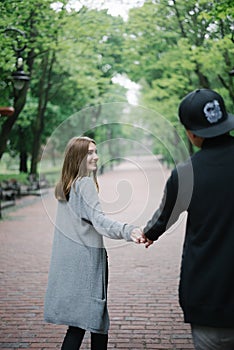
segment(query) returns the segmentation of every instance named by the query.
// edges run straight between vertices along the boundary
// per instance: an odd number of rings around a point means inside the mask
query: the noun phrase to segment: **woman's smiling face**
[[[87,159],[87,168],[88,172],[95,171],[97,168],[97,162],[99,158],[97,154],[97,149],[95,144],[91,142],[89,144]]]

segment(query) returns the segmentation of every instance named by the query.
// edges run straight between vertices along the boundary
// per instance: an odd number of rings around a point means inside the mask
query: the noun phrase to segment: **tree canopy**
[[[119,74],[125,75],[141,86],[139,104],[149,110],[156,112],[170,122],[175,131],[169,136],[175,140],[171,143],[176,145],[178,134],[184,137],[183,131],[178,122],[177,110],[180,99],[191,90],[201,87],[214,89],[222,94],[229,110],[233,108],[234,94],[233,77],[228,73],[234,68],[234,39],[233,30],[234,6],[230,0],[219,1],[193,0],[149,0],[130,10],[128,20],[108,14],[106,9],[99,9],[92,5],[93,1],[87,2],[77,10],[66,7],[70,1],[64,0],[56,3],[51,0],[9,0],[0,3],[0,56],[2,64],[0,69],[1,83],[0,106],[15,106],[14,117],[1,117],[0,156],[7,152],[20,157],[20,170],[33,173],[37,173],[37,165],[47,139],[59,125],[73,115],[77,114],[79,122],[76,126],[77,135],[93,128],[96,137],[100,142],[111,135],[115,137],[128,134],[125,122],[144,126],[154,133],[158,127],[158,121],[154,113],[141,112],[136,114],[136,108],[127,105],[126,90],[118,84],[114,84],[112,78]],[[9,77],[15,69],[16,54],[13,49],[16,38],[14,32],[6,32],[6,28],[16,28],[25,32],[25,38],[20,38],[27,48],[23,51],[24,70],[30,74],[30,81],[20,93],[13,89]],[[163,153],[162,147],[153,142],[154,152]],[[115,102],[124,102],[118,105],[118,117],[115,112]],[[109,110],[102,107],[109,103]],[[103,131],[107,129],[111,130],[108,134]],[[28,159],[30,159],[30,169],[28,169]],[[97,128],[101,124],[107,127]]]

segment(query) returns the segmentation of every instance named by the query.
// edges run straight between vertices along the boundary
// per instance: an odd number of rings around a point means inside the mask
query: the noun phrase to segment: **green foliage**
[[[42,147],[38,159],[48,138],[58,126],[73,115],[78,117],[69,119],[67,133],[56,135],[54,148],[58,147],[58,152],[62,152],[62,147],[58,140],[73,136],[75,130],[77,134],[92,130],[99,143],[107,137],[107,124],[117,122],[130,123],[135,121],[153,133],[157,133],[159,115],[164,117],[170,124],[173,131],[170,135],[172,147],[176,146],[178,134],[187,146],[186,135],[178,122],[177,111],[179,102],[186,93],[198,87],[208,87],[216,90],[222,94],[229,110],[233,109],[234,91],[233,79],[228,73],[234,66],[234,45],[232,41],[234,8],[231,1],[181,0],[147,0],[142,7],[132,8],[129,13],[129,18],[126,23],[119,17],[112,17],[104,10],[91,9],[88,2],[78,11],[67,11],[68,0],[60,1],[60,10],[54,10],[54,0],[9,0],[0,3],[0,58],[2,63],[0,70],[0,105],[13,106],[13,93],[9,78],[15,67],[15,55],[12,45],[16,45],[18,37],[13,33],[8,32],[4,34],[7,25],[25,31],[26,39],[20,37],[20,45],[27,44],[27,48],[23,51],[24,70],[31,74],[30,89],[27,95],[27,102],[11,132],[7,150],[12,155],[18,155],[22,146],[20,139],[24,137],[24,151],[31,156],[33,146],[37,140]],[[112,83],[112,77],[117,73],[126,74],[134,81],[141,84],[141,96],[138,102],[158,115],[139,113],[128,107],[127,114],[123,105],[115,109],[115,105],[104,108],[105,103],[126,102],[125,89]],[[129,136],[127,128],[113,125],[110,132],[114,135]],[[155,142],[153,146],[155,153],[164,153],[166,159],[170,158],[164,150],[163,143]],[[106,157],[109,153],[114,150],[106,149]],[[3,123],[5,118],[0,118],[0,127]]]
[[[31,75],[30,90],[27,103],[11,132],[11,136],[8,145],[8,149],[11,153],[19,151],[19,139],[24,135],[28,135],[24,149],[29,155],[33,145],[46,142],[47,138],[57,126],[71,115],[85,107],[102,103],[110,100],[114,91],[111,79],[121,62],[121,38],[118,27],[124,22],[119,18],[113,18],[104,11],[91,10],[84,7],[78,12],[73,11],[69,12],[64,8],[68,1],[63,1],[63,5],[59,11],[53,10],[51,6],[54,1],[46,0],[42,2],[37,0],[21,1],[12,0],[7,3],[1,3],[1,10],[0,29],[5,30],[5,23],[25,31],[27,48],[24,52],[25,69],[30,71]],[[12,105],[10,85],[7,89],[7,78],[14,69],[15,58],[12,48],[13,35],[5,36],[0,37],[1,51],[1,59],[4,63],[1,73],[2,85],[1,104],[6,105]],[[91,127],[86,123],[85,128]]]
[[[233,108],[234,92],[233,78],[229,77],[229,71],[234,67],[233,54],[234,46],[231,40],[233,20],[233,6],[229,0],[210,2],[203,0],[196,1],[190,0],[185,2],[181,0],[174,1],[161,0],[157,1],[146,1],[143,7],[131,10],[129,20],[126,26],[125,56],[128,63],[128,75],[133,79],[141,83],[142,89],[141,104],[153,109],[170,121],[177,132],[187,145],[187,139],[178,121],[177,111],[180,100],[190,91],[200,87],[211,88],[221,93],[224,97],[228,108]],[[156,121],[147,119],[147,123],[152,131],[155,127]],[[161,148],[155,143],[155,152],[162,152]]]

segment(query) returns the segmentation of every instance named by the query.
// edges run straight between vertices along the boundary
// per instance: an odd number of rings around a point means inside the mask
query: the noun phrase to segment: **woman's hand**
[[[141,228],[136,228],[132,231],[131,236],[132,240],[136,243],[138,244],[142,243],[146,243],[146,242],[143,232]]]

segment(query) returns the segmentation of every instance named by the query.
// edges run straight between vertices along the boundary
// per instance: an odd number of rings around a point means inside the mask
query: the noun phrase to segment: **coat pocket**
[[[91,298],[90,307],[90,316],[91,314],[90,323],[90,328],[101,331],[105,332],[108,330],[109,326],[109,317],[107,307],[107,303],[106,299]]]

